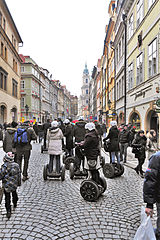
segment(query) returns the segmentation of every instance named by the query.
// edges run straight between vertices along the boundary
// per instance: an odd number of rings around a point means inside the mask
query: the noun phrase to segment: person
[[[3,141],[3,134],[2,125],[0,123],[0,141]]]
[[[151,130],[147,133],[146,137],[147,135],[147,145],[148,159],[155,153],[158,151],[158,147],[157,138],[155,130]]]
[[[132,126],[130,130],[129,131],[129,146],[131,147],[133,141],[136,135],[136,126]]]
[[[53,162],[55,156],[56,158],[56,169],[57,173],[60,173],[60,156],[62,153],[62,144],[63,134],[60,128],[59,127],[59,123],[57,121],[53,121],[51,122],[51,126],[47,131],[48,149],[49,159],[50,157],[49,164],[49,172],[50,174],[53,170]]]
[[[107,123],[103,122],[102,127],[103,136],[105,139],[107,130],[106,124]]]
[[[36,121],[35,124],[34,123],[33,128],[37,136],[38,136],[38,125]],[[37,143],[37,140],[36,141]]]
[[[86,156],[87,160],[97,160],[97,158],[100,154],[99,142],[99,138],[98,134],[96,130],[95,124],[92,122],[90,123],[85,124],[86,133],[84,139],[84,141],[80,143],[77,147],[79,154],[82,154],[80,150],[80,148],[84,149],[84,155]],[[93,180],[100,184],[100,177],[98,169],[94,169],[96,170],[92,170],[92,176]]]
[[[7,213],[6,215],[8,219],[9,218],[11,217],[11,194],[14,208],[18,207],[17,206],[18,198],[17,190],[16,192],[18,186],[20,186],[21,178],[21,174],[20,169],[18,164],[14,162],[14,154],[13,156],[12,152],[9,152],[7,153],[6,153],[3,159],[4,163],[1,167],[0,170],[0,180],[2,180],[2,185],[4,190],[5,200],[5,206]]]
[[[75,138],[75,143],[79,143],[83,141],[84,141],[84,136],[85,138],[86,131],[85,127],[86,123],[84,120],[83,116],[80,116],[74,127],[74,132],[73,134]],[[78,174],[80,171],[81,161],[85,159],[84,158],[80,153],[79,155],[79,151],[78,148],[75,148],[75,154],[76,170]]]
[[[44,131],[43,126],[41,122],[39,122],[37,126],[38,128],[38,134],[39,140],[38,138],[39,142],[40,143],[41,143],[44,136]]]
[[[140,130],[137,134],[135,139],[133,140],[132,145],[133,148],[136,149],[135,152],[135,158],[139,159],[138,160],[138,164],[134,170],[137,172],[138,175],[140,172],[140,176],[143,177],[144,177],[144,173],[142,169],[142,167],[144,163],[146,156],[146,152],[145,148],[146,148],[147,139],[145,135],[144,136],[144,131],[142,130]]]
[[[95,119],[93,123],[95,124],[95,127],[99,136],[100,144],[101,147],[102,143],[101,145],[102,141],[103,132],[101,124],[96,120]]]
[[[17,130],[14,135],[13,143],[12,147],[16,149],[16,161],[19,165],[21,170],[22,160],[23,156],[24,157],[24,161],[23,172],[22,171],[23,176],[22,180],[25,181],[29,178],[28,175],[28,168],[30,156],[32,148],[31,141],[37,139],[37,137],[33,129],[34,128],[29,127],[27,123],[23,123]]]
[[[111,127],[109,131],[109,133],[107,137],[103,139],[104,142],[109,139],[110,141],[110,148],[111,156],[111,160],[114,165],[115,162],[115,156],[117,160],[118,165],[119,163],[120,165],[120,155],[119,140],[119,131],[117,127],[117,122],[115,121],[111,121],[110,123]]]
[[[3,147],[3,151],[7,153],[8,152],[13,152],[15,155],[15,150],[12,146],[13,138],[14,140],[14,135],[17,130],[17,125],[19,124],[13,121],[11,124],[11,127],[7,127],[5,132],[4,134]]]
[[[147,169],[145,173],[145,177],[143,185],[143,198],[146,205],[145,211],[148,216],[150,215],[151,217],[153,214],[153,206],[156,202],[157,212],[157,220],[156,239],[159,240],[160,240],[160,151],[159,151],[154,154],[153,154],[149,160],[149,164]]]
[[[123,129],[120,133],[119,135],[120,151],[120,161],[124,162],[125,164],[127,160],[127,150],[129,143],[129,135],[128,126],[126,125],[124,125]]]
[[[70,119],[66,119],[64,122],[65,126],[65,130],[64,135],[66,139],[66,149],[68,152],[70,157],[71,156],[73,155],[73,129],[71,124],[69,120]]]
[[[47,131],[49,127],[51,127],[50,119],[47,119],[47,122],[43,124],[44,138],[44,149],[46,149],[46,143]]]

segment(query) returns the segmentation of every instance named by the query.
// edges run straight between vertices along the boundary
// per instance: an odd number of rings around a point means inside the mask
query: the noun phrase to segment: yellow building
[[[5,0],[1,0],[0,3],[0,43],[1,47],[0,54],[0,122],[1,124],[5,122],[10,122],[14,119],[16,121],[20,119],[20,64],[21,60],[18,54],[19,48],[19,44],[22,43],[22,40],[17,29],[9,10],[6,4]]]
[[[160,0],[126,0],[124,6],[124,10],[127,15],[127,35],[128,39],[127,48],[127,120],[133,124],[139,129],[147,130],[154,129],[158,134],[159,130],[158,128],[159,122],[159,114],[160,110],[155,110],[155,105],[156,101],[160,98],[159,90],[160,78],[160,15],[158,10],[160,9]]]

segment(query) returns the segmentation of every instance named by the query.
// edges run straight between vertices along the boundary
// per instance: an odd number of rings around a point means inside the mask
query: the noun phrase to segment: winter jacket
[[[86,132],[85,126],[86,122],[84,121],[80,121],[76,123],[74,128],[74,132],[75,142],[80,143],[78,142],[84,141],[84,139]]]
[[[14,135],[17,130],[16,128],[7,128],[4,135],[3,145],[3,149],[6,153],[9,152],[14,152],[12,145],[13,139],[14,139]]]
[[[37,136],[38,136],[38,126],[36,122],[33,126],[33,128]]]
[[[97,132],[99,136],[102,136],[103,134],[102,126],[98,123],[95,123],[95,125]]]
[[[3,139],[3,132],[1,128],[0,129],[0,141],[4,140]]]
[[[73,149],[73,128],[71,124],[67,125],[66,124],[64,136],[66,137],[66,149],[70,150]]]
[[[82,146],[80,147],[84,149],[85,156],[88,157],[86,158],[92,160],[96,160],[98,155],[100,154],[99,145],[99,138],[97,132],[94,130],[91,131],[85,135],[84,141],[82,145],[80,145]]]
[[[110,152],[115,152],[120,151],[119,144],[119,131],[117,127],[118,126],[112,126],[109,131],[109,133],[107,137],[102,140],[104,141],[108,139],[110,139]]]
[[[48,148],[48,154],[53,155],[58,155],[62,154],[62,144],[63,134],[60,128],[49,128],[47,132]]]
[[[147,140],[146,136],[141,137],[139,134],[137,134],[135,139],[134,139],[132,143],[132,147],[136,148],[137,149],[137,153],[135,153],[135,158],[141,159],[145,159],[146,157],[146,151],[145,151]]]
[[[17,154],[19,152],[32,150],[31,140],[32,142],[32,140],[36,140],[37,139],[37,135],[36,135],[34,130],[32,129],[34,128],[28,127],[30,128],[20,127],[22,129],[26,129],[27,133],[28,142],[27,143],[22,145],[22,144],[15,143],[13,139],[12,146],[13,148],[17,148],[16,149]],[[17,130],[18,132],[18,129]]]
[[[44,123],[43,126],[44,134],[47,134],[48,127],[49,129],[51,127],[51,124],[48,122]]]
[[[156,202],[160,203],[160,151],[156,152],[158,153],[153,154],[149,161],[149,164],[145,174],[145,178],[143,188],[143,194],[144,202],[147,203],[147,207],[149,208],[153,208],[153,204]]]
[[[158,151],[158,144],[156,140],[155,142],[152,138],[148,137],[147,138],[147,145],[146,145],[148,153],[148,159],[155,153]]]
[[[129,131],[124,129],[120,132],[119,138],[119,142],[122,144],[127,143],[129,143]]]
[[[15,191],[20,184],[21,175],[20,170],[20,168],[18,164],[14,162],[15,161],[9,162],[5,161],[3,165],[1,166],[0,171],[0,180],[2,180],[2,185],[6,192],[11,192]]]

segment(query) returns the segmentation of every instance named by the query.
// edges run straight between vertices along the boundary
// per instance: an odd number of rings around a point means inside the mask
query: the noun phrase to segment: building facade
[[[19,51],[19,44],[22,44],[22,40],[6,3],[5,0],[1,0],[0,3],[0,42],[1,46],[0,63],[0,123],[3,124],[4,122],[19,121],[20,119],[20,66],[21,60],[18,53]]]

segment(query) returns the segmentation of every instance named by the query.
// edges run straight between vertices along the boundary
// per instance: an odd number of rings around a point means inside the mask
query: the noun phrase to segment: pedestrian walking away
[[[2,180],[2,186],[4,190],[5,200],[5,206],[7,213],[7,217],[10,218],[11,216],[11,194],[14,208],[16,208],[18,200],[17,187],[20,186],[21,180],[21,174],[20,169],[18,164],[14,162],[14,154],[13,156],[12,152],[9,152],[7,153],[6,153],[3,159],[4,163],[1,167],[0,170],[0,180]]]
[[[65,126],[65,130],[64,135],[66,139],[66,149],[68,152],[69,156],[72,156],[73,154],[73,128],[69,120],[70,119],[66,119],[64,122]]]
[[[37,139],[37,137],[33,129],[34,128],[28,127],[30,126],[26,123],[27,124],[22,124],[17,130],[15,133],[12,147],[16,149],[16,161],[19,165],[21,170],[22,163],[22,159],[24,156],[24,160],[23,173],[22,171],[23,176],[22,180],[25,181],[29,178],[28,175],[28,166],[31,152],[32,148],[31,141]]]
[[[7,127],[5,133],[4,133],[3,148],[4,152],[13,152],[15,155],[15,148],[13,148],[12,144],[14,137],[15,133],[17,130],[17,125],[19,125],[15,122],[12,122],[10,127]]]
[[[129,135],[128,126],[126,125],[124,125],[123,129],[120,133],[119,135],[120,149],[120,161],[123,161],[125,164],[127,160],[127,150],[129,143]]]
[[[47,131],[49,128],[50,127],[51,127],[50,119],[47,119],[47,122],[43,124],[44,138],[44,149],[46,149],[46,141],[47,135]]]
[[[160,240],[160,151],[156,152],[158,153],[153,154],[149,160],[149,164],[145,174],[145,176],[143,188],[143,194],[144,202],[147,203],[145,211],[147,215],[153,216],[153,205],[156,204],[157,208],[157,220],[156,239],[159,240]]]

